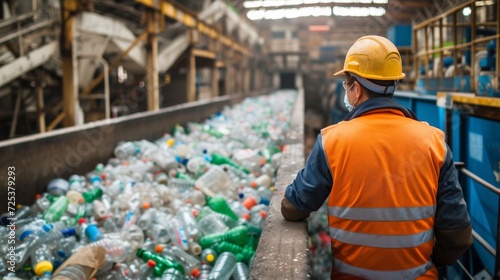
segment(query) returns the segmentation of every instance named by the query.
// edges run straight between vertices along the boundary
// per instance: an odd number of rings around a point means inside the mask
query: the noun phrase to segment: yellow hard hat
[[[338,75],[347,72],[355,74],[366,79],[381,80],[398,80],[402,79],[406,76],[402,71],[402,63],[400,53],[394,44],[386,38],[374,35],[360,37],[350,48],[346,56],[343,69],[333,75]]]

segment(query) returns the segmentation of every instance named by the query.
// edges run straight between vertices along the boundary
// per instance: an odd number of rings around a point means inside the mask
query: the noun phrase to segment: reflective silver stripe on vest
[[[414,207],[400,208],[361,208],[339,207],[332,206],[328,207],[328,213],[333,216],[345,219],[367,221],[406,221],[419,220],[434,217],[435,213],[435,205],[431,206]]]
[[[376,279],[393,280],[410,279],[414,279],[423,274],[433,266],[432,262],[430,261],[420,266],[411,269],[394,271],[387,271],[373,270],[360,268],[347,264],[336,259],[333,260],[334,269],[339,272],[356,276],[361,277],[365,279]]]
[[[388,235],[370,234],[353,232],[330,227],[330,236],[335,239],[341,242],[351,244],[370,247],[383,248],[406,248],[419,246],[431,240],[434,236],[433,229],[415,234],[405,235]]]

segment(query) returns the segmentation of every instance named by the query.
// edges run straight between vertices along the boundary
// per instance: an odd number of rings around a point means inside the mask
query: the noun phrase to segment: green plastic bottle
[[[243,252],[243,247],[226,241],[222,241],[222,242],[217,243],[213,246],[212,247],[217,254],[220,254],[224,252],[230,252],[236,255],[237,254]]]
[[[248,247],[244,247],[241,253],[236,254],[236,258],[238,262],[243,262],[247,264],[249,264],[251,259],[254,257],[255,253],[255,252],[252,248]]]
[[[49,208],[46,211],[43,216],[47,223],[50,223],[58,221],[68,208],[69,202],[68,198],[65,196],[60,196],[55,202],[51,204]]]
[[[175,261],[170,257],[161,255],[151,252],[145,250],[140,248],[136,252],[136,256],[140,258],[145,262],[152,260],[156,262],[156,266],[154,267],[153,274],[157,277],[161,277],[165,271],[170,268],[176,269],[184,275],[184,266],[179,263]]]
[[[103,193],[102,189],[98,187],[96,187],[86,192],[82,193],[82,197],[83,197],[86,203],[90,203],[99,198],[102,197]]]
[[[206,235],[201,238],[199,243],[203,249],[214,246],[218,242],[226,241],[238,245],[243,246],[248,243],[249,237],[248,232],[248,228],[242,225],[241,226],[237,226],[233,228],[226,232]]]
[[[191,178],[188,174],[181,172],[177,172],[175,176],[177,178],[192,182],[194,182],[193,178]]]
[[[247,169],[240,166],[233,161],[226,157],[217,153],[212,153],[210,162],[211,164],[220,165],[226,164],[234,167],[248,174],[250,173]]]
[[[224,197],[223,197],[219,195],[215,195],[214,197],[206,197],[206,200],[209,207],[216,212],[221,213],[228,216],[237,222],[238,218],[238,217],[233,211],[228,204]]]

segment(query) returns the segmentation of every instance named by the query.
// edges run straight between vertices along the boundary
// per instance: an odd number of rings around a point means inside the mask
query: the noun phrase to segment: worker
[[[346,56],[343,69],[334,75],[345,75],[345,105],[349,112],[343,121],[322,129],[304,167],[286,189],[281,205],[282,214],[287,221],[300,221],[306,219],[312,211],[318,210],[326,201],[332,253],[331,279],[438,279],[437,267],[453,264],[472,243],[470,220],[461,187],[458,182],[451,150],[445,142],[445,136],[442,131],[424,122],[420,122],[412,112],[396,102],[392,97],[399,82],[403,78],[401,57],[396,47],[386,38],[372,35],[359,38],[351,47]]]

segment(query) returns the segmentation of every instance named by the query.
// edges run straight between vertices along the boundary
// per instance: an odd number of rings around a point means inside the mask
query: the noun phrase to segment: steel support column
[[[76,52],[74,44],[75,28],[76,17],[75,14],[78,9],[78,0],[61,0],[61,6],[63,10],[62,17],[63,17],[61,35],[61,54],[63,79],[63,102],[64,124],[66,126],[75,126],[77,119],[78,97]]]
[[[219,71],[220,71],[218,67],[217,66],[217,60],[214,59],[213,62],[211,80],[211,97],[214,97],[219,96]]]
[[[37,108],[38,122],[39,132],[43,134],[46,130],[45,118],[44,107],[44,88],[43,81],[42,79],[43,75],[39,75],[41,76],[39,80],[37,82],[35,92],[36,90],[37,104]]]
[[[149,10],[145,13],[148,20],[147,25],[148,35],[147,52],[146,50],[147,62],[146,66],[147,72],[146,76],[147,94],[147,101],[148,111],[155,111],[159,109],[159,86],[158,63],[158,43],[159,23],[160,18],[159,13],[155,10]]]
[[[250,77],[249,62],[249,58],[245,56],[244,58],[243,56],[243,66],[242,70],[243,74],[243,81],[242,79],[243,86],[242,88],[243,94],[248,94],[250,91]]]
[[[186,72],[187,77],[186,82],[187,80],[187,87],[186,85],[187,93],[186,91],[187,97],[187,102],[191,102],[196,100],[197,99],[196,86],[196,60],[195,55],[192,48],[189,51],[189,53],[187,61],[187,74]]]

